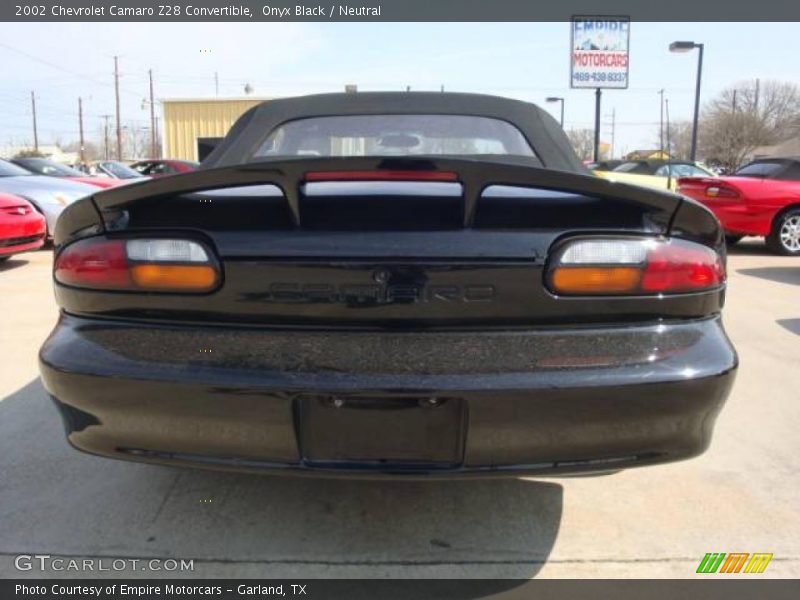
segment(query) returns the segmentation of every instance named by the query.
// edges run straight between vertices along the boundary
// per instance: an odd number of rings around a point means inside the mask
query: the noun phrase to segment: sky
[[[253,96],[276,97],[343,90],[345,84],[357,84],[359,90],[438,90],[485,93],[510,97],[542,105],[558,118],[559,104],[545,104],[546,96],[563,96],[566,100],[565,129],[594,127],[594,91],[569,89],[569,23],[156,23],[0,23],[0,145],[32,143],[30,93],[35,91],[40,145],[78,140],[78,96],[83,97],[86,138],[99,139],[103,114],[114,114],[113,55],[119,55],[122,124],[149,125],[147,69],[153,69],[156,98],[215,97],[214,73],[218,74],[219,96],[243,96],[245,83],[253,87]],[[664,88],[672,122],[692,119],[697,53],[675,54],[668,51],[670,41],[689,40],[705,43],[702,100],[708,100],[722,90],[744,80],[759,78],[800,83],[800,40],[797,23],[631,23],[629,89],[603,91],[601,140],[611,142],[611,114],[615,113],[614,154],[656,146],[660,108],[658,91]]]

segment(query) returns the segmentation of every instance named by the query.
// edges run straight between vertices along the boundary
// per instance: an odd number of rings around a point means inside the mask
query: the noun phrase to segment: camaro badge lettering
[[[466,303],[491,302],[495,300],[497,292],[493,285],[431,285],[397,284],[384,285],[378,284],[345,284],[337,286],[331,284],[315,283],[301,284],[276,282],[269,285],[269,292],[262,295],[259,299],[265,302],[280,303],[321,303],[344,304],[384,304],[407,303]]]

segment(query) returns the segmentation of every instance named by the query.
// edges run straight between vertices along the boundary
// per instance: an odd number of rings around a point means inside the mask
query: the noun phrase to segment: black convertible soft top
[[[253,151],[267,134],[284,123],[302,118],[345,115],[424,114],[461,115],[489,117],[509,122],[521,132],[534,150],[543,167],[549,169],[586,174],[586,170],[574,152],[566,135],[553,117],[535,104],[488,95],[441,92],[360,92],[324,94],[269,100],[249,110],[238,119],[227,135],[201,165],[203,169],[234,166],[248,162]],[[503,160],[495,156],[492,160]]]

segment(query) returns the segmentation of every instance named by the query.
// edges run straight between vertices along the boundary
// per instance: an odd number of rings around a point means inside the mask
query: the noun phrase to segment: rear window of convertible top
[[[535,152],[521,132],[509,122],[489,117],[461,115],[358,115],[313,117],[286,122],[270,132],[250,159],[297,156],[340,157],[372,156],[455,155],[504,155],[536,158]]]

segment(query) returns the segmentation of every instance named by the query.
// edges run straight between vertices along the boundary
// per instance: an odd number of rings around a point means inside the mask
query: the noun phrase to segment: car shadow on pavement
[[[26,265],[30,261],[15,257],[13,257],[6,260],[0,262],[0,272],[9,271]]]
[[[756,277],[780,283],[795,285],[800,285],[800,262],[791,266],[779,267],[768,267],[737,269],[738,274]]]
[[[246,565],[279,573],[300,566],[303,577],[385,577],[389,576],[526,579],[535,575],[547,560],[559,531],[563,500],[561,485],[514,479],[430,481],[392,481],[275,477],[180,469],[116,461],[85,455],[67,446],[58,413],[37,379],[0,402],[0,494],[0,554],[39,553],[67,556],[170,558],[195,559],[195,571],[188,576],[204,577],[204,567]],[[64,573],[60,576],[78,576],[82,573]]]
[[[800,318],[795,318],[793,319],[780,319],[776,321],[779,325],[794,334],[800,335]]]
[[[729,255],[769,256],[773,254],[766,245],[763,238],[753,237],[747,237],[735,244],[728,244],[726,250]]]

